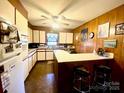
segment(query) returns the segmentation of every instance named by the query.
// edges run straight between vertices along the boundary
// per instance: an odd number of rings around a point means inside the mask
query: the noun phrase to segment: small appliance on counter
[[[105,54],[105,50],[102,48],[98,48],[97,53],[99,56],[104,56]]]
[[[38,43],[29,43],[28,46],[29,49],[36,48],[37,48],[41,45]]]

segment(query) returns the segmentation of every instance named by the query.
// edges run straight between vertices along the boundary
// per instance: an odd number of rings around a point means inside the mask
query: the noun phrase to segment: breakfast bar
[[[72,93],[73,81],[73,69],[76,67],[82,66],[86,68],[90,73],[90,78],[91,76],[90,82],[92,83],[94,73],[94,69],[95,67],[100,65],[104,65],[108,66],[112,68],[113,59],[114,57],[113,53],[106,53],[106,56],[100,56],[96,54],[98,53],[81,53],[71,54],[67,51],[61,50],[54,50],[55,61],[54,66],[54,71],[57,83],[57,87],[58,87],[57,89],[58,93]]]

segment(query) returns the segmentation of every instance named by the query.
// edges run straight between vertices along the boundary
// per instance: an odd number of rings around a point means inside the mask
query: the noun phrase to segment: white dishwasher
[[[4,72],[3,72],[1,77],[3,78],[1,78],[3,90],[5,93],[25,93],[24,85],[24,81],[23,76],[24,78],[23,74],[24,76],[24,70],[23,72],[24,68],[22,67],[24,67],[22,62],[21,59],[20,55],[17,55],[7,60],[3,66],[4,66]]]

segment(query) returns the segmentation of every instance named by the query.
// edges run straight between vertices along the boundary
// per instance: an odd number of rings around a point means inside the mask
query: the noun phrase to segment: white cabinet
[[[28,67],[29,73],[31,71],[33,62],[32,57],[31,55],[28,59],[29,60],[28,63]]]
[[[34,55],[35,65],[37,61],[37,53],[35,53]]]
[[[26,80],[26,79],[29,74],[28,62],[28,58],[27,58],[23,61],[24,63],[24,80]]]
[[[38,61],[42,61],[46,59],[45,54],[45,50],[41,50],[37,52],[38,60]]]
[[[46,35],[45,31],[40,31],[40,43],[45,43],[46,41]]]
[[[26,58],[24,57],[28,55],[28,23],[26,18],[16,9],[16,25],[18,28],[20,39],[22,42],[22,50],[23,50],[21,54],[23,59]]]
[[[59,35],[59,43],[64,44],[66,43],[66,32],[60,32]]]
[[[22,35],[26,35],[27,37],[28,33],[28,23],[26,18],[17,10],[16,11],[16,25],[18,28],[20,37]]]
[[[10,4],[8,0],[0,0],[0,16],[7,20],[8,22],[9,20],[12,24],[16,23],[14,22],[15,20],[15,8]]]
[[[73,33],[65,32],[60,32],[59,35],[59,43],[62,44],[73,44]]]
[[[33,35],[32,30],[31,28],[28,28],[28,42],[31,43],[33,42],[32,37],[32,33]]]
[[[34,66],[37,60],[36,59],[36,54],[37,53],[33,54],[32,58],[33,62],[32,65]]]
[[[47,52],[46,53],[46,60],[53,60],[53,52],[49,51]]]
[[[40,40],[40,31],[36,30],[33,30],[33,42],[35,43],[39,43],[40,42],[39,38]]]
[[[72,44],[73,42],[73,33],[66,33],[66,43],[68,44]]]

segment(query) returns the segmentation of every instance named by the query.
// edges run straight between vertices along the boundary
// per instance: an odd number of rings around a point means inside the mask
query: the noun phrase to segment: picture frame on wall
[[[113,40],[104,40],[104,48],[116,48],[117,46],[117,40],[115,39],[111,39]]]
[[[107,38],[109,36],[110,24],[109,22],[102,24],[98,26],[98,38]]]
[[[119,23],[121,24],[117,24],[115,27],[115,35],[124,35],[124,23]]]
[[[87,41],[88,37],[88,28],[86,28],[82,30],[81,33],[81,41],[83,42]]]

